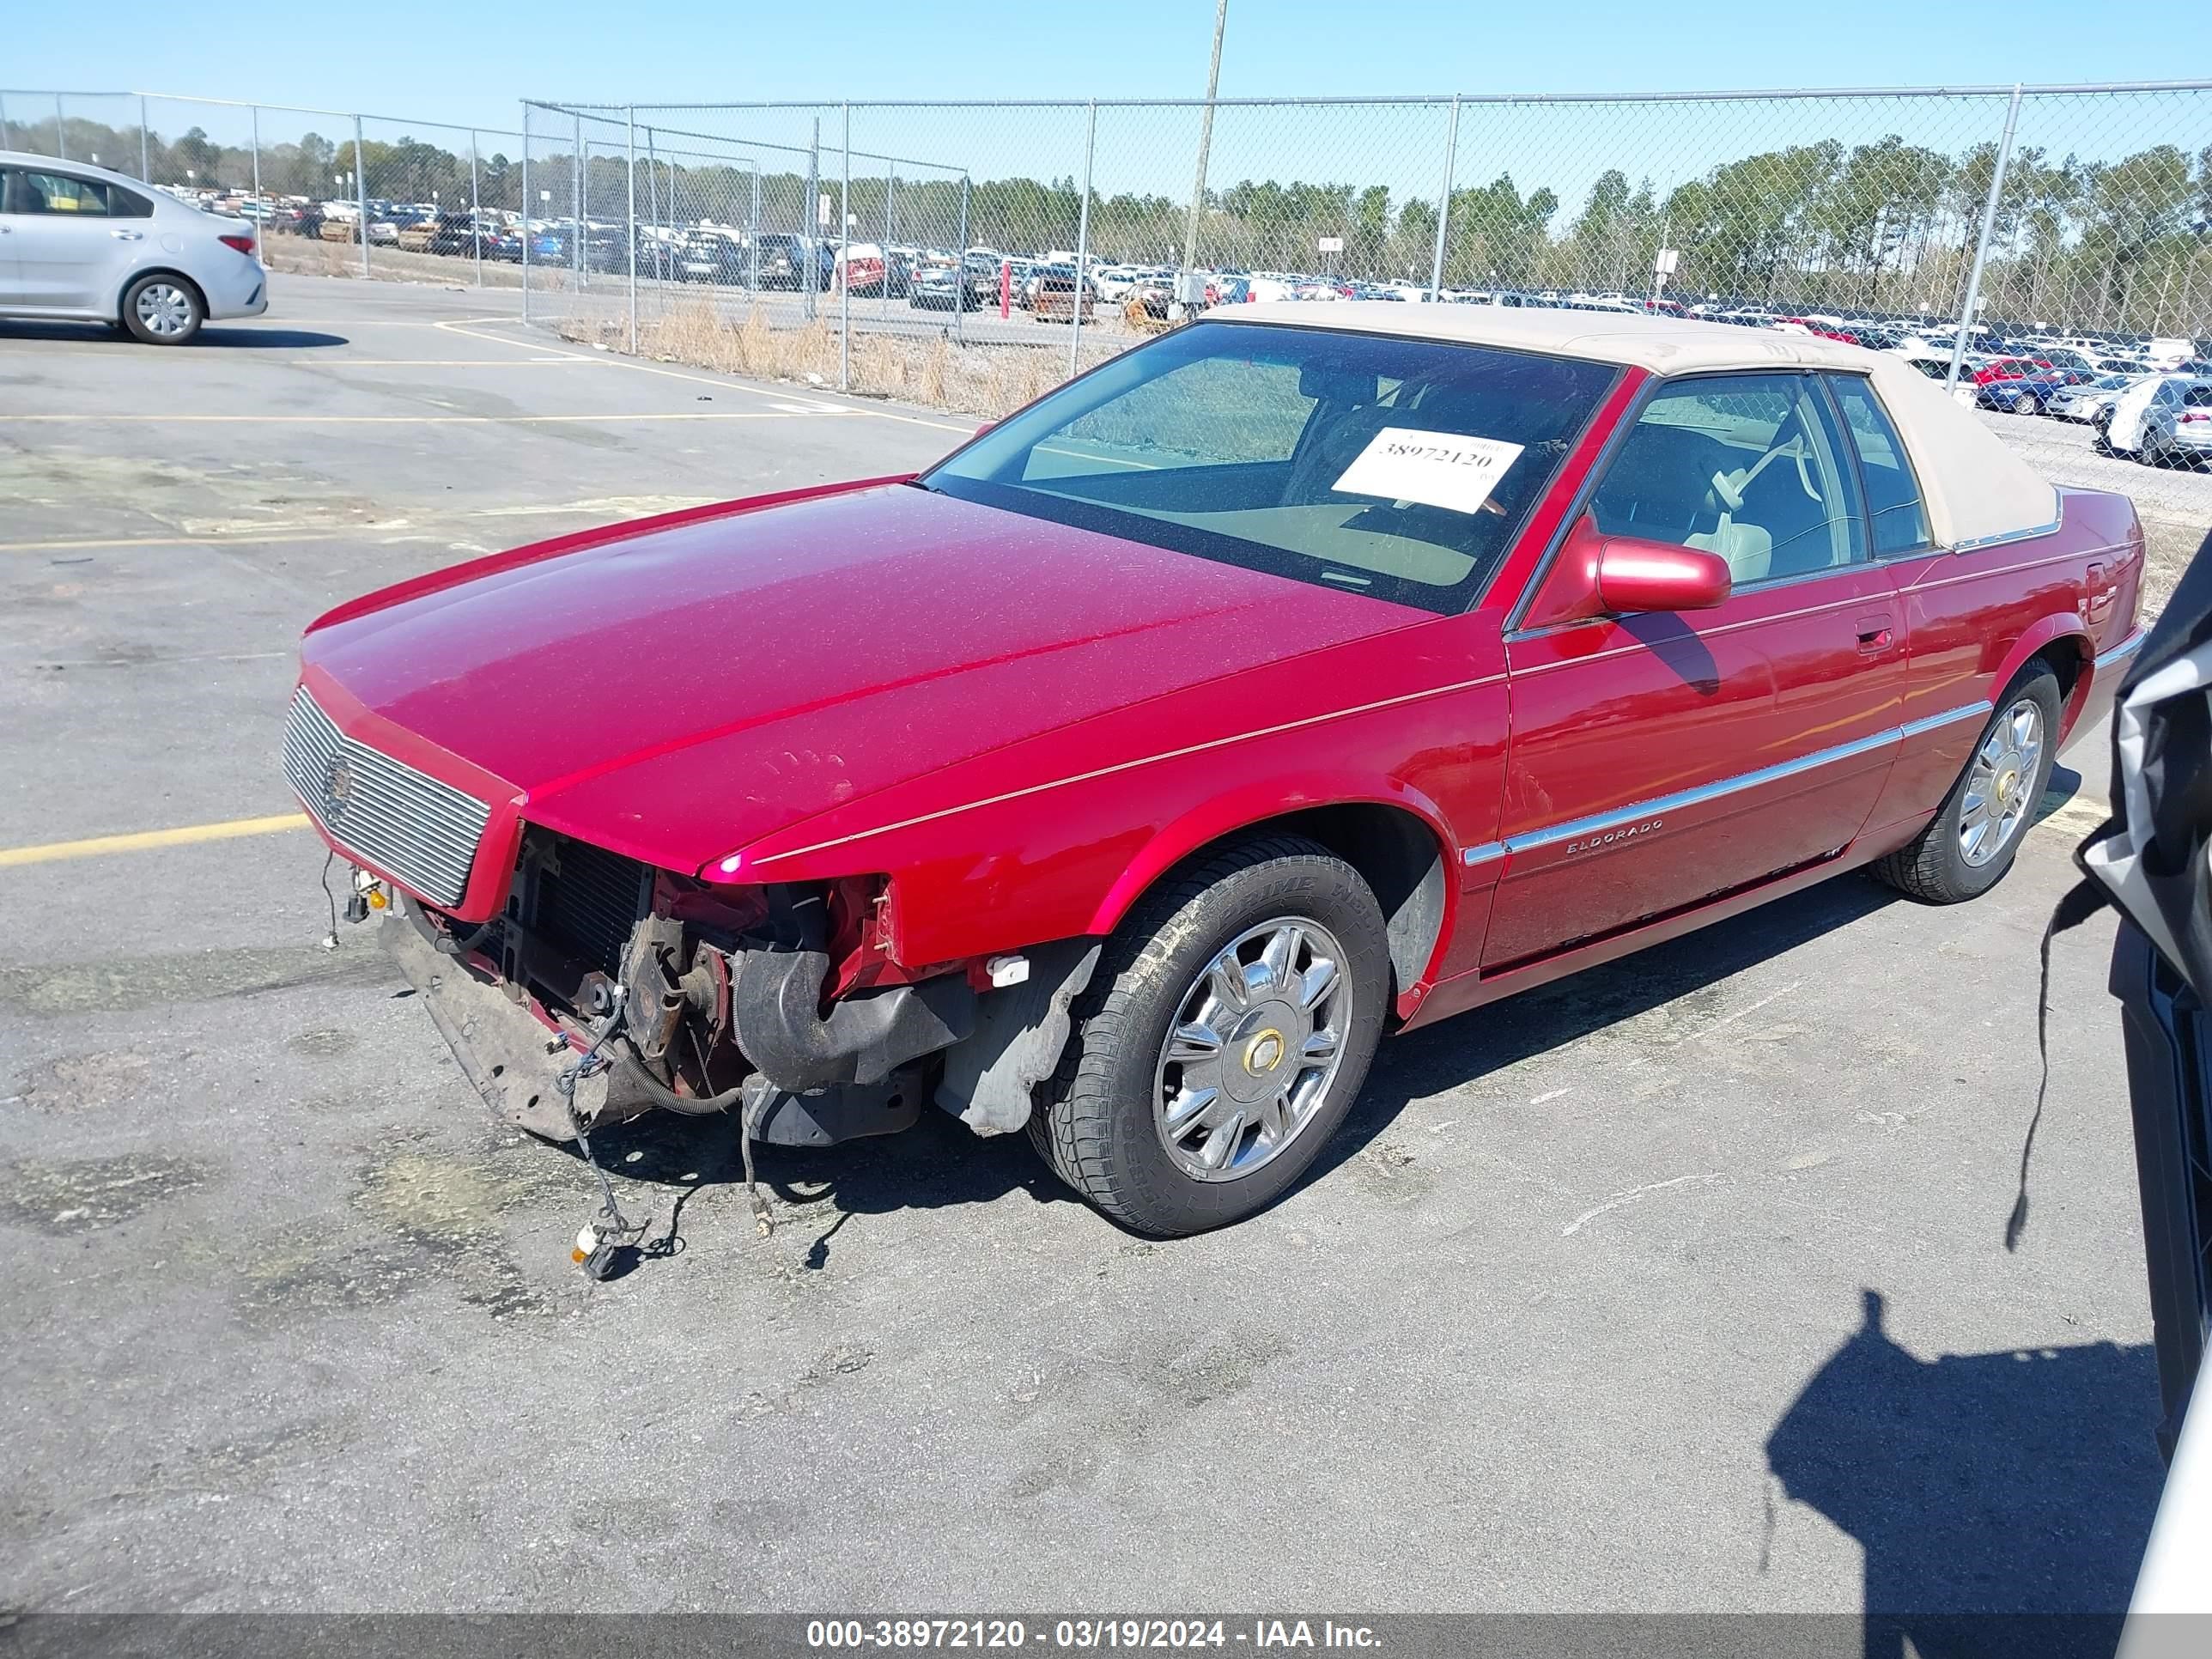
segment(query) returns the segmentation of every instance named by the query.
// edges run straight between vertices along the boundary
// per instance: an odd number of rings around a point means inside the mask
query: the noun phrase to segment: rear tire
[[[2014,679],[1976,739],[1972,754],[1932,821],[1907,846],[1876,861],[1871,869],[1879,878],[1910,896],[1929,903],[1955,903],[1978,896],[1995,886],[2012,866],[2045,789],[2055,759],[2061,703],[2058,680],[2049,666],[2037,660]]]
[[[155,345],[177,345],[187,342],[198,332],[205,318],[205,306],[196,289],[179,276],[157,272],[138,277],[125,289],[120,309],[120,323],[125,331],[141,343]]]
[[[1041,1087],[1030,1126],[1032,1140],[1059,1177],[1109,1217],[1137,1233],[1177,1237],[1232,1224],[1271,1205],[1306,1172],[1358,1094],[1382,1030],[1393,987],[1384,921],[1373,893],[1352,866],[1306,839],[1283,835],[1234,844],[1168,881],[1146,897],[1109,939],[1090,988],[1076,1006],[1075,1030],[1054,1076]]]

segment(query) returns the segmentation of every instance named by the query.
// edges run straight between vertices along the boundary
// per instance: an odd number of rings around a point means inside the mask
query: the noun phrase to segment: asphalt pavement
[[[816,1154],[763,1152],[779,1224],[756,1236],[726,1124],[660,1121],[606,1139],[623,1197],[663,1246],[618,1281],[586,1283],[568,1255],[597,1197],[572,1155],[495,1128],[365,928],[330,929],[320,842],[296,827],[276,757],[300,627],[338,599],[482,550],[656,508],[923,464],[968,429],[958,420],[581,350],[520,328],[508,295],[280,277],[270,316],[167,351],[70,330],[0,324],[0,1606],[86,1610],[1274,1608],[1821,1611],[2096,1610],[2123,1607],[2158,1494],[2157,1402],[2107,920],[2063,937],[2052,955],[2051,1084],[2021,1249],[2002,1243],[2036,1083],[2037,944],[2102,787],[2098,744],[2075,747],[2011,877],[1978,903],[1930,909],[1850,876],[1611,967],[1386,1045],[1363,1100],[1314,1179],[1258,1220],[1173,1244],[1132,1239],[1055,1188],[1020,1136],[983,1141],[934,1113],[907,1136]]]

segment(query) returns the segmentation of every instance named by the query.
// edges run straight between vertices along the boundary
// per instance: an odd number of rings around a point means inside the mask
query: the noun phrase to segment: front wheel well
[[[1447,851],[1426,822],[1410,810],[1380,803],[1354,802],[1299,810],[1246,825],[1194,850],[1182,864],[1199,863],[1231,842],[1275,834],[1293,834],[1312,840],[1351,866],[1373,892],[1384,915],[1396,994],[1419,981],[1428,969],[1442,930],[1448,895]]]

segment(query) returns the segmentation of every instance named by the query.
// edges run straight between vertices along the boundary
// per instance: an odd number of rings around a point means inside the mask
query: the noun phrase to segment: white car
[[[2212,405],[2212,381],[2189,375],[2158,374],[2141,380],[2118,392],[2098,434],[2094,447],[2106,453],[2130,458],[2151,465],[2185,455],[2192,459],[2202,447],[2196,443],[2179,444],[2179,437],[2195,438],[2195,434],[2178,434],[2181,410],[2197,411]],[[2203,429],[2202,422],[2192,418],[2191,423]]]
[[[246,221],[216,217],[104,168],[25,153],[0,150],[0,316],[105,322],[149,344],[179,344],[191,338],[206,320],[259,315],[267,308],[267,272],[258,258],[255,231]]]
[[[2141,377],[2140,374],[2106,374],[2093,382],[2058,387],[2053,392],[2045,412],[2063,421],[2089,424],[2098,423],[2110,411],[2119,395]]]

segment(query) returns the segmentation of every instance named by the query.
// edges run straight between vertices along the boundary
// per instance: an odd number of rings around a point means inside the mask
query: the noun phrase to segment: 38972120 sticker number
[[[1523,445],[1489,438],[1386,426],[1381,429],[1334,483],[1335,491],[1413,502],[1470,514],[1481,508],[1501,478],[1522,452]]]

